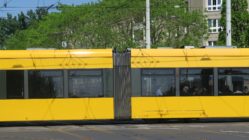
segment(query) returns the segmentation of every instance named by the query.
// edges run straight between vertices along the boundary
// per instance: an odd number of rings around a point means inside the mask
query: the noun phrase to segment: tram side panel
[[[7,55],[9,51],[1,52],[0,53],[7,56],[0,60],[0,61],[5,63],[0,66],[0,113],[1,111],[0,121],[40,121],[63,120],[109,120],[114,119],[113,79],[113,75],[112,50],[78,50],[71,53],[68,51],[46,51],[43,56],[43,50],[41,53],[34,51],[22,51],[22,55],[26,53],[28,54],[20,58],[19,51],[11,51],[11,55]],[[13,55],[18,57],[16,62],[12,61],[7,64],[8,60],[13,58],[7,58]],[[33,65],[26,63],[29,59],[33,59]],[[46,54],[51,54],[52,56],[44,56]],[[45,63],[45,61],[49,61],[52,63]],[[23,67],[17,67],[22,65]]]
[[[14,100],[16,99],[10,100],[0,100],[1,110],[0,108],[1,114],[0,119],[3,123],[3,121],[45,121],[68,120],[106,120],[113,119],[113,99],[109,98],[83,98],[75,99],[69,98],[71,99],[42,99]]]
[[[245,87],[249,87],[248,83],[249,75],[248,60],[249,56],[245,54],[249,51],[248,49],[238,50],[205,50],[201,49],[189,50],[176,49],[156,50],[143,50],[132,50],[131,66],[132,68],[132,88],[133,96],[131,100],[132,112],[132,119],[173,118],[236,118],[249,117],[249,94]],[[214,76],[215,71],[214,67],[218,69],[218,75]],[[223,54],[217,54],[216,51],[223,52]],[[178,69],[180,73],[176,73]],[[241,62],[240,59],[244,59]]]
[[[249,98],[244,96],[235,96],[233,97],[225,96],[223,97],[132,97],[132,119],[140,119],[142,118],[147,119],[162,118],[160,119],[167,118],[249,118],[248,106]]]

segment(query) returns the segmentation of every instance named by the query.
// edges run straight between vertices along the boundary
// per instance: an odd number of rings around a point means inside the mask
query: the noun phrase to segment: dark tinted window
[[[183,96],[202,96],[213,95],[213,69],[181,69],[180,72],[180,95]]]
[[[24,98],[24,71],[6,71],[7,90],[7,98],[10,99],[20,98]]]
[[[243,68],[229,68],[227,69],[221,69],[217,70],[219,71],[219,74],[224,75],[249,75],[249,69]]]
[[[149,69],[147,70],[142,70],[142,74],[145,75],[174,75],[174,70],[172,69]]]
[[[142,95],[141,82],[143,80],[140,80],[142,75],[141,76],[141,72],[142,70],[140,69],[135,68],[131,69],[131,84],[132,96],[140,96]]]
[[[24,71],[20,70],[10,70],[6,71],[0,71],[0,98],[3,99],[20,99],[24,98]]]
[[[219,69],[219,78],[218,76],[219,82],[218,87],[219,91],[219,95],[248,95],[249,93],[248,89],[249,87],[249,69],[243,68],[231,68],[227,69]]]
[[[113,70],[111,69],[103,69],[102,71],[103,73],[103,77],[102,75],[103,79],[104,93],[105,98],[106,97],[113,97]]]
[[[143,71],[142,69],[142,77],[141,75],[142,83],[141,81],[142,87],[142,96],[175,96],[175,70],[173,69],[154,69],[156,70],[148,69],[149,70],[144,69]]]
[[[42,71],[30,71],[28,72],[29,84],[29,98],[50,98],[63,97],[63,76],[62,71],[50,70],[46,70]]]
[[[102,97],[104,96],[103,89],[102,74],[102,70],[70,70],[69,73],[69,97]]]

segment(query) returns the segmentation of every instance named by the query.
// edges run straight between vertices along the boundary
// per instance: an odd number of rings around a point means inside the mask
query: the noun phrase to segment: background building
[[[189,8],[191,10],[199,10],[203,12],[207,17],[208,24],[209,30],[209,35],[208,39],[203,41],[203,45],[214,46],[218,40],[220,25],[221,12],[222,2],[224,0],[188,0]],[[248,2],[249,4],[249,0],[247,0]],[[248,10],[249,12],[249,9]]]

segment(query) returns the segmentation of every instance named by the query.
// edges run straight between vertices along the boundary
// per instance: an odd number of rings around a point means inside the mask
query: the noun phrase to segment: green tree
[[[35,10],[29,10],[26,15],[22,12],[20,13],[16,16],[12,16],[11,14],[7,14],[7,17],[5,18],[0,18],[0,48],[1,50],[4,46],[6,40],[13,36],[17,31],[24,30],[31,26],[32,26],[44,18],[48,13],[47,9],[43,8],[39,8],[34,11]]]
[[[232,18],[231,22],[232,26],[232,44],[233,46],[242,47],[249,47],[249,24],[249,14],[247,10],[248,6],[247,0],[232,0],[231,3],[231,10]],[[225,45],[226,39],[226,1],[224,0],[223,2],[221,14],[222,14],[221,21],[221,25],[222,29],[219,35],[219,42],[217,42],[221,45]]]
[[[179,47],[187,45],[192,45],[197,47],[201,47],[203,38],[207,38],[207,26],[205,17],[202,13],[202,12],[197,10],[191,11],[188,10],[188,3],[185,2],[187,1],[181,0],[165,0],[161,1],[157,0],[159,1],[154,1],[152,4],[152,41],[154,45],[154,46],[159,47]]]
[[[145,45],[144,40],[145,32],[145,0],[103,0],[97,3],[93,3],[76,6],[60,5],[58,9],[61,12],[55,13],[51,13],[38,23],[22,31],[16,32],[14,36],[6,41],[6,46],[10,49],[23,49],[31,47],[43,47],[62,48],[62,43],[67,44],[67,48],[114,48],[123,49],[133,47],[144,47]],[[180,47],[184,45],[190,45],[201,46],[203,36],[207,35],[207,30],[205,18],[202,14],[197,11],[187,11],[188,7],[184,0],[153,0],[151,3],[151,27],[152,31],[151,35],[152,37],[153,47]],[[29,17],[33,17],[31,13]]]
[[[16,17],[14,17],[10,14],[7,14],[7,18],[0,18],[0,49],[4,48],[3,47],[3,45],[6,39],[10,37],[18,28],[18,23]]]

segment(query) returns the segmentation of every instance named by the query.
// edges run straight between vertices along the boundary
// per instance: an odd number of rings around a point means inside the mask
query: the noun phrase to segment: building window
[[[175,96],[175,70],[173,69],[147,69],[143,70],[142,71],[142,96]]]
[[[210,11],[219,11],[221,8],[222,4],[222,0],[208,0],[208,6],[207,10]]]
[[[213,73],[213,69],[209,68],[204,68],[206,69],[181,69],[180,72],[180,95],[183,96],[207,96],[214,95],[213,84],[214,78]]]
[[[69,73],[69,97],[71,98],[90,97],[104,97],[103,88],[102,70],[70,70]]]
[[[220,28],[220,24],[219,19],[208,19],[208,21],[209,33],[219,33]]]
[[[218,83],[219,95],[248,95],[249,93],[249,69],[243,68],[227,68],[225,69],[219,69],[219,75],[218,77],[219,81]]]
[[[38,71],[30,71],[28,72],[29,88],[29,98],[54,98],[63,97],[63,75],[62,71],[52,70],[44,70]]]
[[[208,41],[208,46],[215,46],[216,45],[216,41]]]

